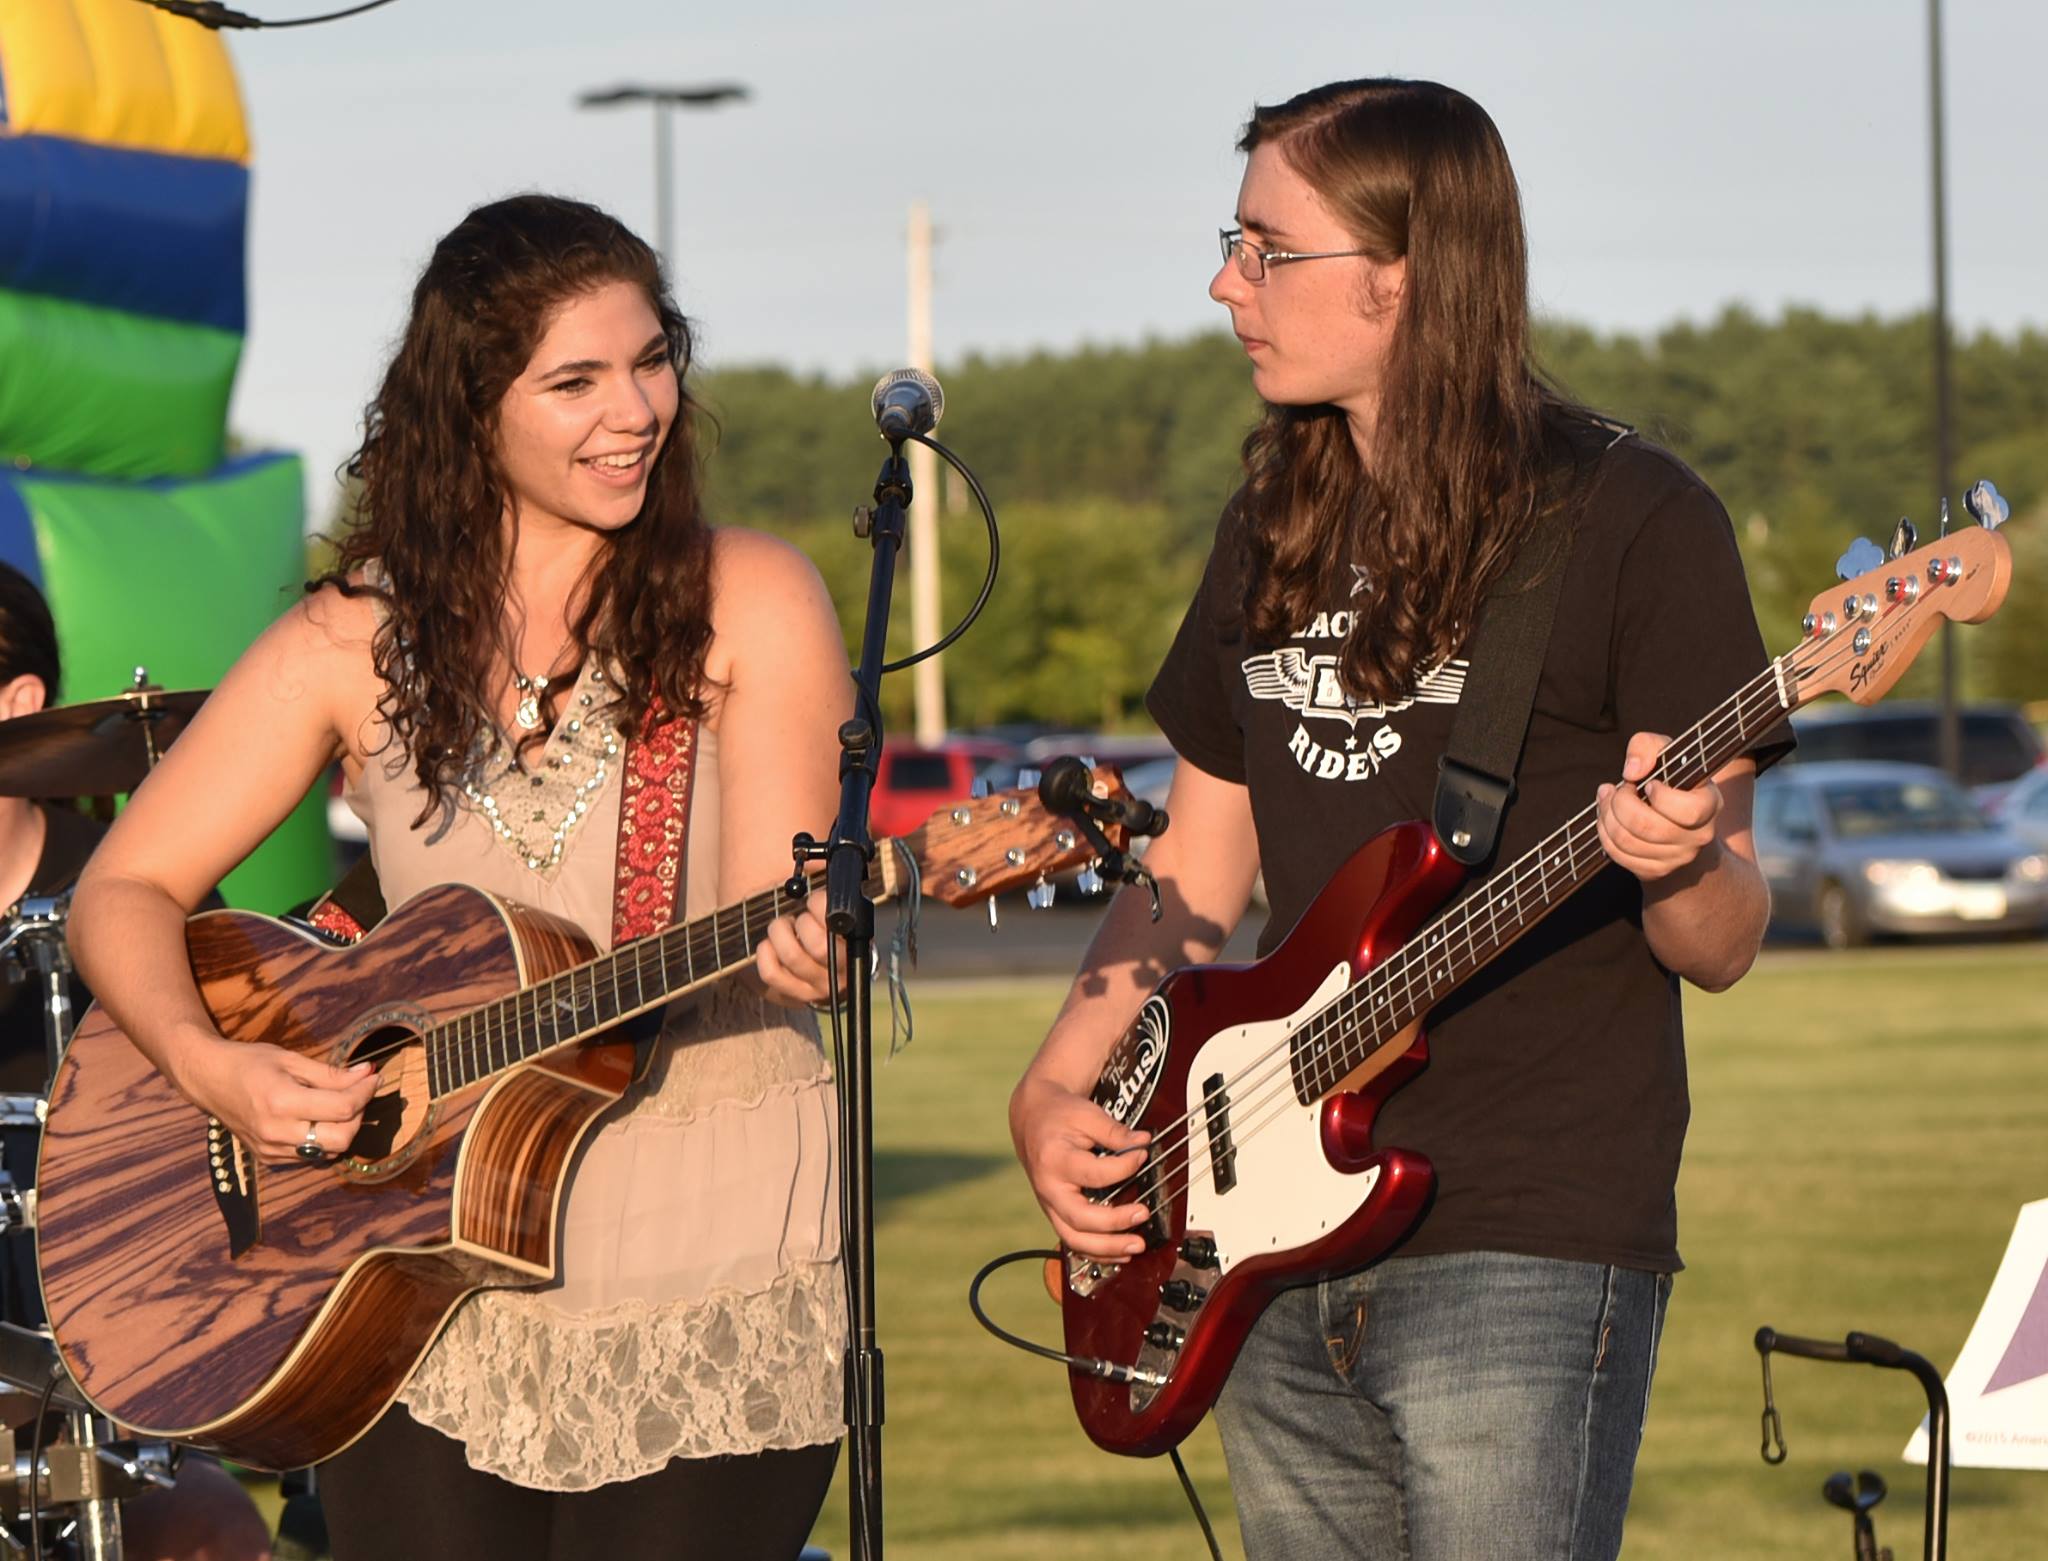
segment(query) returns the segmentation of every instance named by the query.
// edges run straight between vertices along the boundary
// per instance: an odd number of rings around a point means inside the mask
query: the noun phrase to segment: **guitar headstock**
[[[1048,810],[1034,788],[1021,787],[947,805],[933,813],[922,826],[898,838],[918,862],[921,894],[957,908],[976,904],[1014,888],[1034,886],[1056,874],[1090,865],[1097,855],[1083,832],[1065,815]],[[1097,797],[1122,800],[1130,795],[1117,768],[1107,764],[1094,767],[1090,788]],[[897,893],[902,869],[893,848],[884,843],[879,855],[887,891]],[[1127,846],[1127,831],[1119,823],[1100,826],[1109,842],[1120,850]]]
[[[1991,524],[1960,528],[1890,560],[1869,542],[1845,556],[1845,563],[1862,571],[1814,599],[1804,623],[1806,642],[1784,661],[1797,677],[1794,704],[1803,704],[1823,693],[1839,692],[1861,705],[1875,702],[1895,684],[1943,619],[1973,624],[1989,618],[2003,602],[2011,580],[2011,547]],[[1975,497],[1988,483],[1972,489],[1972,513],[1980,509]]]

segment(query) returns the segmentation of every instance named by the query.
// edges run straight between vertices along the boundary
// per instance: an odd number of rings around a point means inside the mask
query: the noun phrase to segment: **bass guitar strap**
[[[1431,821],[1442,845],[1454,859],[1470,869],[1482,865],[1496,849],[1502,819],[1515,791],[1514,780],[1558,606],[1572,538],[1562,510],[1554,510],[1534,527],[1503,577],[1484,602],[1470,649],[1463,689],[1439,771]]]

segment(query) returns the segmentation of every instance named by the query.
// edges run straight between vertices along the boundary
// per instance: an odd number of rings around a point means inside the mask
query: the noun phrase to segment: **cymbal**
[[[59,798],[132,792],[208,696],[210,690],[168,691],[140,688],[109,699],[58,707],[0,722],[0,796]]]

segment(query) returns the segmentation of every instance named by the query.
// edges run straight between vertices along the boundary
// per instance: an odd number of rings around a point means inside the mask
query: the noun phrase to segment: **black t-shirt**
[[[1677,979],[1656,961],[1643,934],[1640,883],[1613,865],[1432,1011],[1429,1066],[1386,1103],[1374,1140],[1428,1154],[1437,1174],[1437,1197],[1402,1250],[1409,1253],[1498,1250],[1667,1271],[1678,1268],[1674,1188],[1689,1111]],[[1506,866],[1594,799],[1600,783],[1618,778],[1629,738],[1638,731],[1682,734],[1766,664],[1728,517],[1710,490],[1676,458],[1631,436],[1606,451],[1575,522],[1573,548],[1495,866]],[[1460,656],[1419,676],[1410,697],[1384,706],[1351,700],[1336,677],[1350,606],[1333,600],[1282,645],[1247,642],[1243,523],[1234,504],[1225,514],[1197,596],[1148,695],[1148,707],[1180,755],[1208,773],[1248,787],[1272,915],[1259,952],[1275,947],[1343,860],[1388,825],[1429,816],[1439,767],[1468,667]],[[1762,766],[1790,748],[1789,728],[1780,728],[1752,749]]]
[[[47,1066],[43,988],[41,979],[9,961],[0,978],[0,1094],[41,1094],[46,1082]],[[33,896],[52,895],[72,885],[109,826],[83,814],[63,807],[45,806],[46,831],[42,852],[25,894]],[[90,993],[74,974],[69,983],[74,1022],[90,1000]]]

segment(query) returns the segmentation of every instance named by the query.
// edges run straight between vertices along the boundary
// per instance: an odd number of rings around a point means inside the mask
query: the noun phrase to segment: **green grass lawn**
[[[1879,1536],[1902,1558],[1919,1553],[1922,1471],[1897,1460],[1924,1402],[1908,1374],[1779,1358],[1774,1374],[1791,1460],[1775,1470],[1759,1461],[1760,1373],[1750,1337],[1763,1322],[1785,1333],[1838,1337],[1853,1327],[1887,1335],[1949,1368],[1988,1287],[2020,1203],[2048,1195],[2048,959],[2039,943],[1862,951],[1774,951],[1730,994],[1687,998],[1695,1111],[1679,1198],[1686,1271],[1675,1291],[1625,1547],[1629,1557],[1834,1557],[1848,1552],[1848,1517],[1821,1503],[1819,1484],[1834,1469],[1876,1468],[1894,1492],[1879,1514]],[[886,1357],[885,1514],[889,1553],[904,1558],[1178,1558],[1203,1550],[1168,1463],[1115,1458],[1093,1449],[1073,1422],[1062,1369],[1003,1347],[976,1327],[964,1302],[967,1280],[986,1258],[1048,1239],[1007,1143],[1005,1100],[1064,989],[1058,981],[918,986],[916,1044],[877,1072],[880,1343]],[[1958,1469],[1953,1482],[1950,1553],[1963,1559],[2048,1556],[2048,1474]],[[990,1286],[995,1313],[1016,1330],[1055,1341],[1059,1317],[1032,1271],[1020,1266]],[[1220,1449],[1206,1424],[1186,1447],[1192,1472],[1232,1555],[1238,1551]],[[848,1556],[842,1479],[815,1537],[837,1557]]]

